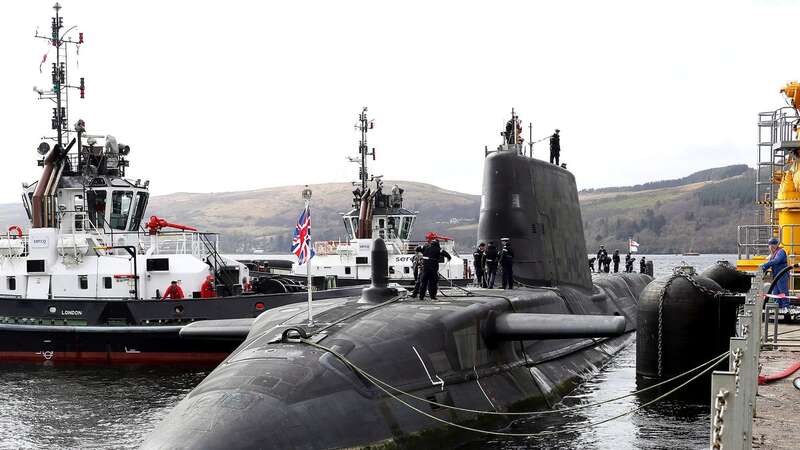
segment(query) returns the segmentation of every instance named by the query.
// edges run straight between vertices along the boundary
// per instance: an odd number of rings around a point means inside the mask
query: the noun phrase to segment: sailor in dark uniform
[[[415,249],[415,254],[412,258],[413,275],[415,281],[415,285],[411,296],[414,297],[418,294],[421,282],[420,270],[422,266],[422,246],[418,245]]]
[[[421,282],[419,290],[419,296],[420,300],[424,299],[426,290],[428,291],[432,299],[436,299],[438,288],[439,262],[445,258],[449,261],[452,259],[448,252],[442,250],[438,240],[435,239],[424,246],[422,250],[422,273]]]
[[[489,289],[493,289],[499,260],[499,254],[497,249],[493,242],[489,242],[485,252],[485,261],[487,282],[487,286]]]
[[[478,247],[474,250],[473,255],[473,264],[475,276],[475,280],[477,285],[484,288],[486,287],[485,270],[485,253],[486,243],[481,242]]]
[[[647,267],[646,259],[643,255],[640,260],[640,273],[644,274],[648,274]]]
[[[613,254],[612,260],[613,262],[613,269],[614,273],[618,273],[619,271],[619,267],[621,258],[620,257],[619,250],[615,250]]]
[[[559,165],[560,151],[560,135],[559,137],[560,130],[556,129],[554,133],[550,138],[550,163],[552,164]]]
[[[514,254],[509,240],[503,238],[504,244],[500,254],[500,262],[502,266],[503,273],[502,274],[502,285],[503,289],[513,289],[513,262]]]

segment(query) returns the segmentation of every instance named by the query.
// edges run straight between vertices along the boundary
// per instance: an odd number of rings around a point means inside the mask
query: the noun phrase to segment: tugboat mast
[[[367,132],[374,127],[373,121],[367,119],[367,107],[363,107],[362,111],[359,115],[358,123],[355,127],[361,131],[361,138],[359,142],[360,164],[359,172],[360,188],[362,193],[366,192],[370,179],[368,171],[368,166],[367,157],[372,155],[372,159],[375,160],[375,152],[374,147],[370,152],[367,141]]]
[[[35,87],[40,99],[51,99],[55,104],[51,121],[51,128],[56,131],[55,142],[60,151],[65,150],[64,142],[69,138],[68,119],[68,88],[77,88],[80,92],[80,97],[84,98],[85,89],[84,78],[80,78],[80,86],[72,86],[68,84],[67,50],[64,44],[73,44],[77,46],[83,43],[83,33],[79,33],[77,41],[67,38],[65,35],[77,27],[71,27],[62,34],[63,18],[60,14],[61,5],[57,3],[52,7],[55,11],[55,16],[51,18],[51,36],[43,36],[36,33],[35,38],[48,40],[56,51],[56,60],[52,64],[51,76],[52,80],[52,90],[46,91]],[[42,61],[42,65],[47,58],[46,54]]]

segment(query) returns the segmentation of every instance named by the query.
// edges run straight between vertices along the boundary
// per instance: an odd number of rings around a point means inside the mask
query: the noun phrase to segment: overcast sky
[[[86,100],[72,96],[71,124],[83,117],[91,134],[111,134],[132,147],[129,177],[150,179],[152,193],[234,191],[281,185],[353,180],[357,168],[344,157],[355,154],[359,137],[353,126],[363,105],[376,120],[369,144],[378,149],[374,172],[390,178],[420,181],[470,193],[479,193],[484,144],[493,148],[513,106],[525,123],[533,122],[535,139],[562,129],[562,159],[576,175],[581,188],[631,184],[684,176],[698,169],[737,163],[754,164],[756,113],[784,105],[777,91],[787,81],[800,78],[794,22],[800,10],[790,2],[696,1],[643,2],[363,1],[62,1],[65,26],[77,25],[86,37],[78,58],[71,57],[71,78],[86,77]],[[32,37],[36,29],[48,33],[53,1],[4,2],[0,22],[0,133],[4,157],[0,169],[0,202],[17,202],[22,183],[38,179],[35,147],[50,130],[50,103],[35,100],[32,85],[48,86],[52,51],[41,75],[38,64],[48,48],[46,42]],[[546,159],[546,142],[535,147],[535,155]]]

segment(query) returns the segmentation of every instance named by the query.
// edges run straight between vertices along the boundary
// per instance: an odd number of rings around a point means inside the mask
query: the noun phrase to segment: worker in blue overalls
[[[769,244],[770,256],[767,262],[760,266],[761,270],[766,273],[771,268],[773,277],[777,276],[781,271],[787,267],[787,255],[784,249],[779,246],[779,242],[777,238],[773,238],[767,243]],[[788,273],[784,273],[777,282],[775,286],[770,294],[781,294],[788,295]],[[790,303],[790,299],[778,299],[779,307],[784,308],[788,307]]]

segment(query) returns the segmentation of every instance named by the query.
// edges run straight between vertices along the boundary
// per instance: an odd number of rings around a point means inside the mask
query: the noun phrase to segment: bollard
[[[734,438],[734,434],[730,428],[731,426],[732,418],[737,412],[733,410],[734,405],[733,398],[735,387],[735,376],[734,372],[718,371],[712,372],[711,389],[711,418],[710,449],[715,450],[725,449],[726,450],[741,448],[741,441],[737,442]]]

